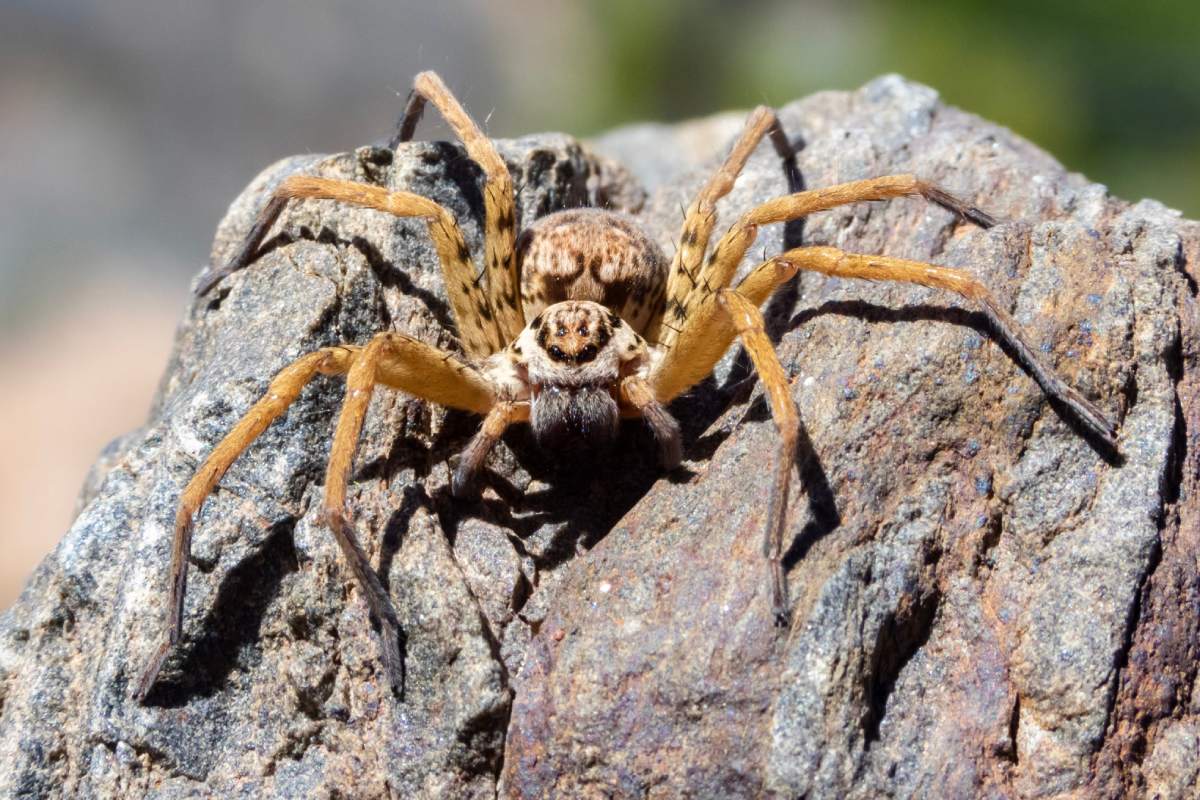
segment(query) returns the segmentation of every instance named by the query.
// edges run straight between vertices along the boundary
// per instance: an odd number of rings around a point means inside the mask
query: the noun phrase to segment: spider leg
[[[216,447],[191,479],[181,495],[174,525],[167,619],[167,637],[156,650],[137,684],[136,695],[139,700],[145,699],[171,649],[181,638],[183,610],[194,515],[228,468],[242,451],[295,401],[304,387],[319,373],[332,374],[345,371],[353,356],[349,349],[331,347],[307,354],[280,371],[271,382],[264,397],[254,404]]]
[[[897,258],[851,254],[831,247],[801,247],[786,252],[759,265],[739,283],[736,291],[757,306],[762,304],[774,290],[803,269],[838,277],[882,281],[900,281],[951,291],[972,302],[987,316],[997,336],[1008,345],[1046,394],[1068,407],[1074,416],[1111,448],[1116,449],[1117,426],[1096,406],[1063,380],[1028,341],[1017,324],[982,282],[965,271]],[[733,340],[737,330],[719,307],[718,294],[703,297],[693,309],[674,347],[666,353],[650,376],[655,395],[661,402],[667,402],[705,377]]]
[[[734,290],[724,289],[717,294],[718,303],[740,338],[765,388],[775,422],[781,434],[774,477],[769,495],[763,553],[769,564],[773,615],[781,625],[789,613],[785,577],[782,564],[782,546],[791,472],[799,439],[799,416],[790,392],[789,382],[765,329],[763,317],[755,304]]]
[[[669,470],[676,468],[682,459],[682,448],[680,427],[677,421],[656,398],[649,382],[636,374],[623,379],[618,387],[621,404],[633,414],[644,418],[651,429],[659,446],[659,459],[662,467]]]
[[[346,510],[347,482],[360,433],[375,385],[384,382],[439,402],[450,399],[449,394],[469,394],[470,409],[487,413],[481,435],[491,432],[499,415],[504,420],[492,442],[511,418],[515,418],[512,402],[504,401],[493,405],[491,392],[483,378],[472,368],[442,355],[437,368],[443,372],[439,388],[433,389],[430,384],[439,384],[438,377],[430,368],[429,357],[439,351],[401,334],[387,332],[376,335],[358,355],[347,374],[345,398],[335,431],[326,477],[323,514],[355,576],[380,627],[381,649],[385,670],[394,691],[399,696],[403,695],[404,671],[402,654],[403,640],[398,620],[388,595],[356,538]],[[482,463],[486,448],[477,459]]]
[[[324,522],[329,526],[355,577],[379,626],[382,658],[386,674],[394,692],[399,696],[403,695],[404,673],[402,651],[403,641],[399,623],[389,596],[357,540],[345,509],[347,481],[362,425],[377,379],[381,357],[392,341],[392,334],[384,333],[374,337],[355,360],[347,375],[345,397],[336,427],[326,474],[323,509]]]
[[[777,153],[784,163],[789,189],[794,191],[801,184],[794,151],[773,110],[761,105],[751,113],[740,136],[722,164],[700,191],[686,212],[678,246],[668,273],[666,307],[660,310],[658,319],[652,321],[650,331],[662,326],[653,338],[669,346],[675,335],[675,329],[683,320],[689,294],[704,283],[699,271],[717,220],[716,203],[729,193],[749,158],[765,135],[769,135]]]
[[[697,305],[705,301],[706,296],[730,283],[744,256],[756,238],[759,226],[790,221],[818,212],[857,202],[891,199],[907,196],[918,196],[945,208],[984,228],[992,227],[997,222],[992,216],[939,187],[907,174],[900,174],[847,183],[791,194],[766,202],[743,215],[715,245],[704,264],[697,270],[695,285],[680,305],[676,305],[671,313],[679,321],[686,320]],[[662,343],[671,346],[678,338],[677,334]]]
[[[392,149],[412,139],[427,101],[432,103],[465,146],[468,156],[480,166],[485,176],[483,191],[485,215],[485,274],[490,303],[505,343],[514,339],[526,323],[518,290],[519,280],[515,255],[516,226],[515,199],[511,175],[492,142],[472,119],[439,76],[430,70],[418,74],[414,79],[413,88],[391,143]]]
[[[853,254],[829,247],[803,247],[785,252],[757,268],[739,284],[738,291],[760,305],[780,283],[798,270],[810,270],[833,276],[878,281],[898,281],[951,291],[972,302],[988,319],[995,334],[1012,349],[1021,365],[1027,370],[1047,395],[1070,409],[1073,415],[1115,452],[1117,448],[1117,425],[1099,408],[1061,378],[1036,347],[1032,347],[1018,324],[983,283],[966,271],[896,258]]]
[[[271,382],[265,395],[255,403],[212,451],[182,492],[175,520],[168,601],[166,638],[157,649],[137,683],[136,697],[145,700],[168,654],[181,638],[185,592],[194,516],[235,459],[276,419],[284,413],[314,376],[346,374],[365,357],[367,350],[354,346],[333,346],[307,354],[281,370]],[[399,333],[386,333],[373,340],[374,377],[381,383],[440,404],[485,414],[493,404],[491,387],[482,375],[450,354]],[[334,528],[339,543],[343,548],[360,582],[369,584],[374,573],[359,575],[365,558],[344,524],[341,530]],[[368,599],[386,631],[388,617],[375,610],[380,596],[367,588]],[[341,495],[344,501],[345,474],[341,475]],[[394,664],[389,665],[389,676],[396,674]],[[380,588],[377,575],[373,583]]]
[[[528,418],[528,404],[519,404],[507,399],[497,401],[485,417],[480,429],[461,454],[459,464],[452,476],[451,489],[454,497],[463,497],[469,494],[475,478],[490,451],[510,424]]]
[[[238,252],[227,266],[206,276],[195,291],[202,296],[226,276],[245,267],[252,262],[261,242],[290,199],[326,199],[377,210],[399,217],[419,217],[424,219],[441,263],[447,290],[463,345],[469,355],[483,357],[499,349],[507,342],[495,321],[487,296],[479,286],[462,233],[453,216],[444,207],[420,195],[350,181],[295,175],[282,181],[262,211]]]
[[[743,215],[718,242],[703,265],[697,268],[692,291],[667,311],[676,324],[672,327],[664,326],[659,341],[669,352],[656,370],[658,377],[653,383],[657,397],[664,403],[703,378],[724,352],[734,336],[734,330],[720,320],[715,293],[729,285],[743,258],[756,237],[759,226],[799,219],[809,214],[856,202],[916,195],[942,206],[986,228],[996,224],[991,216],[943,189],[909,175],[893,175],[794,193],[766,202]],[[710,332],[706,324],[716,324],[717,328]],[[757,268],[762,271],[772,260]],[[741,294],[748,294],[740,285]]]

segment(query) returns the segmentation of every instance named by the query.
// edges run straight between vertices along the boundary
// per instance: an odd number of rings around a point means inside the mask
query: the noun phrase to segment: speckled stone
[[[1065,378],[1121,421],[1120,459],[1101,451],[996,342],[980,314],[936,290],[803,276],[765,306],[806,429],[787,522],[791,626],[772,625],[761,542],[775,433],[759,388],[736,348],[709,379],[673,405],[686,434],[684,467],[662,476],[648,432],[629,422],[616,449],[586,465],[559,463],[514,429],[493,454],[478,499],[454,500],[447,490],[450,463],[478,422],[385,390],[371,403],[349,498],[359,535],[391,594],[406,638],[407,691],[400,701],[387,690],[366,608],[317,512],[341,382],[320,377],[232,468],[198,517],[182,642],[145,706],[129,699],[131,686],[162,633],[171,522],[179,492],[199,461],[284,364],[311,349],[392,329],[452,347],[451,316],[422,223],[311,201],[290,205],[258,261],[188,308],[149,423],[108,449],[89,478],[75,523],[0,624],[0,795],[38,797],[1030,797],[1187,797],[1195,794],[1200,626],[1196,273],[1200,227],[1155,202],[1124,203],[1004,129],[942,104],[933,90],[889,75],[851,93],[821,93],[782,108],[784,128],[804,142],[798,164],[809,187],[903,171],[936,181],[1003,220],[985,232],[915,199],[852,206],[762,231],[751,260],[804,242],[959,266],[985,280]],[[685,206],[739,126],[727,114],[675,126],[634,126],[597,138],[586,151],[565,135],[541,135],[503,143],[525,222],[557,208],[604,202],[638,214],[668,249]],[[217,229],[213,262],[227,259],[273,185],[296,170],[419,191],[449,207],[478,253],[482,212],[477,171],[453,145],[434,143],[283,160],[254,180]],[[720,209],[723,221],[787,189],[776,156],[764,145]]]

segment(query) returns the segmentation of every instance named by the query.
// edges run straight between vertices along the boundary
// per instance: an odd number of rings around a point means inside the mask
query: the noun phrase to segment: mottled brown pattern
[[[615,212],[591,208],[564,211],[542,217],[523,233],[519,253],[522,292],[526,318],[532,318],[548,306],[566,300],[591,300],[614,310],[638,331],[645,331],[654,313],[655,298],[660,297],[666,278],[667,262],[660,248],[629,217]]]

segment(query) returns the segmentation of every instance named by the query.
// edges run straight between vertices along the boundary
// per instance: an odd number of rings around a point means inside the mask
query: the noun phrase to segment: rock
[[[188,311],[149,423],[105,452],[74,525],[0,623],[0,792],[7,796],[560,797],[1190,796],[1195,793],[1200,623],[1196,279],[1200,226],[1153,202],[1123,203],[1006,130],[941,104],[932,90],[887,76],[853,93],[822,93],[782,108],[783,126],[806,143],[798,161],[807,186],[912,171],[963,195],[1005,221],[985,232],[915,199],[852,206],[761,233],[754,257],[802,242],[962,266],[988,282],[1066,379],[1121,421],[1120,459],[1096,447],[992,338],[981,315],[934,290],[803,276],[765,306],[806,430],[788,520],[791,627],[773,626],[760,547],[775,433],[758,386],[736,348],[715,375],[672,406],[687,432],[684,469],[661,476],[649,434],[634,422],[586,475],[536,450],[525,430],[513,430],[493,455],[478,500],[451,499],[448,460],[466,444],[478,420],[382,390],[373,402],[356,461],[350,503],[360,537],[391,594],[406,636],[407,691],[399,701],[388,692],[365,605],[317,513],[340,382],[320,377],[232,468],[198,517],[182,642],[145,706],[130,700],[131,686],[162,633],[171,524],[178,493],[204,455],[287,362],[314,348],[392,328],[450,347],[449,313],[433,253],[420,224],[312,201],[289,206],[264,256]],[[665,245],[735,127],[725,115],[679,127],[630,128],[596,139],[591,149],[627,163],[651,187],[562,135],[503,142],[526,222],[555,208],[605,201],[639,213]],[[288,159],[265,171],[234,204],[218,230],[212,260],[224,262],[274,183],[297,170],[408,188],[448,205],[479,252],[478,172],[449,144]],[[723,220],[786,190],[777,157],[764,145],[721,208]]]

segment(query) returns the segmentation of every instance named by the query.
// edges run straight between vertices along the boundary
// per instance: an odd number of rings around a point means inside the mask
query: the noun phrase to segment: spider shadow
[[[801,326],[821,316],[832,314],[852,317],[870,322],[884,322],[889,323],[923,321],[943,322],[973,330],[983,338],[993,343],[1037,385],[1036,379],[1018,351],[1001,337],[995,334],[988,319],[983,313],[958,307],[921,304],[895,308],[882,306],[863,300],[827,301],[818,307],[805,310],[793,316],[787,325],[789,329]],[[1057,415],[1077,436],[1085,441],[1109,466],[1120,467],[1124,462],[1123,456],[1094,431],[1081,421],[1067,404],[1042,389],[1042,395]]]
[[[803,419],[801,419],[798,430],[798,440],[793,463],[798,475],[802,497],[807,500],[808,518],[803,527],[793,535],[790,542],[786,544],[782,562],[788,571],[801,561],[815,543],[841,525],[841,517],[837,507],[835,495],[823,466],[816,452]],[[771,420],[770,409],[765,396],[758,396],[742,417],[741,422],[762,422]]]
[[[416,482],[404,486],[399,506],[385,521],[382,532],[379,574],[385,586],[414,515],[420,510],[435,515],[452,548],[465,519],[482,519],[513,532],[509,540],[521,557],[531,556],[542,566],[555,566],[601,538],[663,473],[652,461],[656,446],[649,431],[637,431],[637,421],[626,421],[611,452],[589,454],[587,470],[578,470],[579,462],[566,463],[539,448],[527,426],[513,426],[502,437],[508,453],[498,455],[512,469],[517,465],[545,488],[528,493],[504,475],[505,467],[484,468],[466,496],[454,496],[447,484],[429,490],[423,481],[430,476],[419,464],[448,463],[454,469],[458,457],[480,425],[478,416],[451,411],[433,443],[418,455],[390,454],[370,471],[382,480],[405,466],[416,467]],[[549,525],[560,525],[534,555],[523,544]],[[610,468],[618,459],[623,468],[617,472]],[[408,446],[420,446],[408,439]]]
[[[200,633],[196,638],[183,640],[175,649],[183,655],[169,659],[179,664],[176,669],[164,669],[146,697],[145,704],[166,708],[179,708],[198,698],[209,697],[222,692],[247,650],[261,646],[260,632],[268,609],[277,596],[286,576],[299,570],[293,534],[296,520],[289,517],[273,526],[257,551],[242,560],[225,574],[217,590],[215,600],[201,622],[184,626]]]
[[[385,589],[390,592],[390,576],[395,557],[400,551],[411,520],[418,509],[423,508],[429,511],[433,510],[432,502],[422,483],[413,483],[404,487],[399,508],[389,516],[384,524],[380,544],[380,557],[378,576]]]
[[[541,487],[528,492],[496,470],[484,469],[469,497],[454,497],[446,486],[438,489],[428,499],[453,547],[461,524],[469,518],[482,519],[512,531],[510,540],[521,557],[531,557],[540,568],[551,568],[596,545],[661,478],[684,481],[692,475],[684,468],[665,473],[656,461],[657,447],[650,432],[637,419],[624,422],[615,443],[606,451],[593,451],[585,456],[563,457],[540,448],[527,425],[508,430],[504,438],[508,450],[532,480]],[[532,538],[545,536],[534,544]]]
[[[528,494],[498,473],[486,470],[481,477],[497,498],[484,498],[481,492],[468,499],[453,498],[447,489],[427,498],[452,542],[463,519],[480,516],[515,532],[514,544],[523,557],[529,553],[520,544],[549,524],[562,524],[534,559],[544,566],[554,566],[599,542],[662,477],[677,483],[689,481],[695,474],[684,465],[665,474],[654,458],[657,449],[652,436],[637,420],[625,421],[617,445],[608,453],[594,453],[584,460],[557,459],[536,446],[527,427],[509,429],[504,440],[531,476],[548,487]],[[728,378],[720,384],[710,376],[671,404],[670,410],[679,422],[686,455],[691,460],[709,460],[732,430],[704,434],[735,403],[748,402],[753,373],[744,351],[737,356]],[[831,487],[803,428],[796,462],[810,501],[811,519],[795,540],[811,543],[840,525]],[[776,345],[786,331],[789,316],[798,299],[799,282],[794,278],[774,293],[764,313],[768,336]],[[804,234],[804,219],[785,223],[782,240],[785,250],[801,245]],[[806,185],[793,157],[783,164],[788,192],[802,191]],[[792,144],[797,151],[805,145],[799,138]]]
[[[509,450],[531,477],[546,487],[527,493],[497,471],[485,469],[472,497],[458,499],[443,488],[428,496],[416,486],[408,489],[401,509],[390,524],[384,552],[394,552],[414,510],[419,503],[434,511],[452,544],[464,519],[481,518],[514,532],[513,542],[521,556],[531,555],[522,543],[549,525],[561,526],[539,548],[534,560],[542,567],[554,567],[597,544],[662,479],[683,484],[696,476],[686,465],[665,473],[656,460],[657,446],[651,433],[638,419],[624,422],[616,444],[608,453],[594,453],[585,459],[564,460],[539,448],[527,426],[511,428],[503,438]],[[693,461],[708,461],[737,426],[711,431],[712,426],[734,406],[749,403],[755,375],[746,355],[739,353],[727,378],[720,383],[711,376],[672,403],[670,411],[680,423],[686,458]],[[794,565],[813,543],[840,525],[834,494],[806,430],[802,425],[795,463],[809,505],[810,519],[789,544],[787,566]],[[796,300],[799,287],[793,283],[780,289],[767,312],[769,334],[778,342]],[[760,397],[744,412],[741,421],[763,421],[771,417],[764,398]],[[482,489],[490,487],[495,497],[486,497]],[[467,437],[458,435],[459,450]]]
[[[408,487],[401,511],[389,525],[389,535],[385,540],[385,553],[394,551],[416,505],[423,504],[435,512],[452,545],[462,521],[479,517],[514,532],[511,540],[521,556],[532,556],[541,569],[557,566],[600,542],[660,479],[683,484],[697,475],[685,465],[665,473],[656,460],[657,447],[651,433],[636,420],[626,421],[614,449],[585,460],[563,461],[539,449],[527,427],[510,430],[504,441],[530,476],[546,487],[528,493],[496,471],[484,470],[475,494],[468,498],[455,498],[446,487],[428,496],[418,487]],[[741,380],[730,389],[709,378],[670,407],[681,424],[687,459],[706,462],[741,423],[770,420],[770,411],[763,396],[754,400],[735,426],[703,435],[732,406],[748,402],[753,381]],[[815,542],[838,527],[841,521],[828,477],[802,423],[795,461],[801,486],[808,503],[809,519],[788,544],[785,566],[793,567]],[[533,554],[522,544],[549,525],[559,525]],[[484,487],[491,489],[495,496],[484,497]]]

